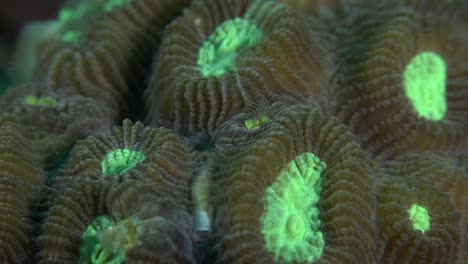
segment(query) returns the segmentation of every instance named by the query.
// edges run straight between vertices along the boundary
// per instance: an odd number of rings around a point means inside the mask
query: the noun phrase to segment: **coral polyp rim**
[[[130,170],[146,159],[145,154],[142,152],[129,149],[117,149],[110,152],[106,155],[101,163],[101,167],[103,174],[108,175],[119,175],[124,173]]]

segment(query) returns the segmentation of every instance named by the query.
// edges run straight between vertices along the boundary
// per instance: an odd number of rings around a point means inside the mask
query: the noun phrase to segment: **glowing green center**
[[[442,57],[435,53],[431,52],[422,52],[415,56],[406,67],[404,74],[404,84],[406,95],[412,103],[419,116],[429,120],[437,121],[443,119],[445,115],[447,107],[445,94],[446,86],[446,65]]]
[[[57,103],[56,99],[52,97],[48,96],[41,97],[31,96],[27,96],[24,98],[24,102],[26,105],[37,106],[52,107],[56,107]]]
[[[66,31],[62,36],[62,41],[67,43],[76,44],[79,42],[80,38],[80,33],[76,31]]]
[[[121,7],[128,3],[131,0],[108,0],[99,2],[97,1],[83,1],[75,7],[71,8],[70,7],[64,8],[60,11],[58,16],[58,20],[61,25],[71,25],[76,24],[78,25],[82,23],[82,21],[88,21],[92,17],[91,14],[96,13],[104,12],[108,13],[112,11],[115,7]],[[68,27],[67,26],[67,30],[62,34],[61,38],[63,42],[74,44],[78,44],[80,40],[81,35],[80,30],[73,30]]]
[[[89,4],[85,3],[80,3],[77,7],[73,8],[64,8],[59,12],[58,19],[60,25],[63,25],[76,22],[82,20],[85,15],[89,9]],[[68,30],[63,33],[61,38],[63,42],[74,44],[78,44],[80,37],[80,33],[76,30]]]
[[[64,23],[69,22],[74,20],[78,20],[84,16],[88,9],[88,5],[86,4],[81,4],[74,8],[64,8],[59,12],[58,19],[60,23]]]
[[[256,26],[247,20],[240,18],[234,18],[236,19],[226,21],[216,28],[216,29],[203,44],[199,51],[197,63],[204,77],[214,76],[218,78],[227,72],[230,73],[237,71],[236,62],[237,55],[244,49],[252,46],[259,42],[263,35],[262,31]]]
[[[102,172],[107,175],[118,175],[130,170],[135,167],[139,163],[145,161],[145,155],[141,152],[128,149],[117,149],[107,154],[101,163]]]
[[[308,225],[307,227],[307,221],[296,215],[290,215],[286,223],[286,229],[287,237],[291,239],[295,239],[293,238],[299,237],[306,232],[307,232]]]
[[[267,123],[271,120],[266,116],[259,116],[261,117],[246,120],[245,123],[245,127],[250,130],[255,129],[266,123]]]
[[[105,264],[103,263],[118,264],[123,263],[125,260],[126,250],[119,250],[115,251],[110,248],[102,241],[100,237],[102,232],[108,230],[112,230],[117,223],[108,216],[97,216],[91,223],[83,234],[82,238],[82,242],[80,246],[80,252],[79,263],[94,264]]]
[[[116,7],[121,7],[125,5],[128,1],[129,0],[108,0],[105,5],[104,9],[106,12],[110,12],[111,11]]]
[[[420,230],[423,233],[430,229],[430,217],[427,209],[419,205],[415,204],[414,203],[408,211],[411,220],[413,224],[413,228],[416,230]]]
[[[276,260],[283,260],[287,262],[311,262],[321,258],[325,244],[324,236],[321,230],[321,221],[319,217],[320,213],[317,205],[320,199],[320,194],[322,187],[322,182],[321,173],[326,169],[326,164],[312,153],[307,152],[299,155],[282,170],[274,183],[265,191],[265,209],[262,218],[262,230],[267,250],[274,255]]]

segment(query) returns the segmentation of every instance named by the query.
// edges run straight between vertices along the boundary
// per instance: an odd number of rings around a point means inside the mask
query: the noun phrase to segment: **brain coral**
[[[34,23],[19,41],[11,62],[13,74],[6,91],[0,91],[0,263],[334,263],[466,263],[468,255],[468,136],[468,67],[468,5],[466,0],[396,0],[392,1],[348,0],[67,0],[55,20]]]

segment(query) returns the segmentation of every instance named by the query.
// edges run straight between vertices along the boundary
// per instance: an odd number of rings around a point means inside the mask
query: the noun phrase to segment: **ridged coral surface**
[[[461,240],[462,234],[460,222],[460,215],[454,206],[448,195],[432,187],[428,181],[411,177],[410,175],[399,175],[400,177],[382,175],[378,185],[378,193],[377,218],[380,228],[378,242],[380,261],[384,263],[459,263],[462,258]]]
[[[233,116],[245,110],[247,105],[253,102],[260,96],[264,96],[271,101],[280,99],[295,101],[303,101],[314,96],[320,96],[326,88],[332,69],[330,57],[318,39],[313,39],[314,33],[304,15],[274,1],[244,0],[231,0],[225,1],[205,0],[195,2],[183,15],[167,27],[160,50],[155,59],[155,71],[147,91],[149,98],[150,110],[148,114],[151,124],[169,127],[180,133],[188,135],[199,134],[210,134],[221,124]]]
[[[19,54],[27,46],[24,56],[15,56],[15,71],[23,76],[0,95],[0,263],[250,263],[436,263],[465,264],[468,260],[468,52],[468,5],[466,1],[406,0],[382,1],[356,0],[68,0],[53,21],[33,23],[34,32],[26,31],[17,45]]]
[[[352,25],[351,30],[340,29],[338,35],[337,59],[339,66],[337,77],[337,115],[345,121],[362,139],[362,143],[372,156],[378,159],[385,159],[403,153],[408,150],[417,151],[430,150],[456,157],[465,151],[468,143],[464,132],[468,126],[468,118],[466,80],[468,69],[466,65],[467,55],[465,51],[468,33],[465,12],[453,6],[427,1],[414,1],[406,4],[399,1],[378,2],[357,12],[344,23]]]
[[[213,174],[213,189],[223,189],[223,192],[212,193],[212,201],[214,209],[214,226],[219,242],[222,257],[227,263],[276,262],[303,262],[317,261],[325,263],[333,263],[338,259],[346,259],[351,262],[374,263],[376,256],[371,252],[375,252],[375,199],[372,195],[374,186],[370,166],[366,163],[365,154],[355,141],[353,135],[335,118],[325,118],[316,111],[306,106],[281,107],[272,113],[272,120],[254,131],[249,130],[236,122],[227,122],[216,135],[216,147],[215,168]]]

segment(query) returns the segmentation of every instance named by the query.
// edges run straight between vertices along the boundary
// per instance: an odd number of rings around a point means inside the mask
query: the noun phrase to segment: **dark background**
[[[24,24],[30,21],[48,19],[56,17],[61,4],[62,0],[0,0],[0,37],[7,45],[11,46],[15,39],[19,31]]]
[[[22,26],[31,21],[51,19],[57,17],[58,11],[63,0],[0,0],[0,95],[3,89],[9,86],[8,71],[8,65],[9,61],[15,41]]]

